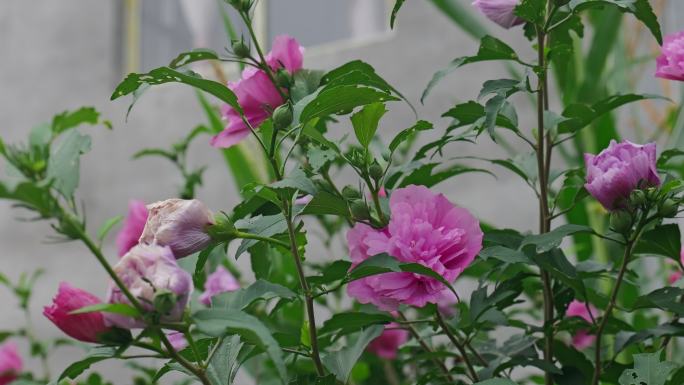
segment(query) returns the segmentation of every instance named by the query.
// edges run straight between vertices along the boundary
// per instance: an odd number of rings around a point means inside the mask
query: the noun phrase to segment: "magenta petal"
[[[13,342],[6,342],[0,346],[0,385],[5,385],[10,383],[17,379],[23,368],[23,361],[19,353],[17,345]]]
[[[275,69],[283,67],[291,74],[300,70],[303,65],[303,54],[304,50],[294,38],[286,35],[280,35],[275,37],[271,51],[266,58],[268,65]]]
[[[213,273],[208,276],[205,285],[205,291],[199,298],[200,302],[207,306],[210,306],[212,297],[224,293],[234,291],[240,289],[240,285],[233,275],[227,270],[223,266],[219,266]]]
[[[99,312],[93,312],[81,314],[69,314],[72,312],[85,307],[95,305],[102,303],[100,299],[93,295],[83,290],[76,288],[65,282],[61,282],[59,286],[58,292],[51,305],[44,308],[43,313],[47,318],[66,334],[80,341],[94,343],[98,342],[98,336],[103,333],[107,332],[109,329],[105,324],[103,313]]]
[[[521,2],[518,0],[475,0],[472,5],[479,9],[488,19],[507,29],[520,24],[524,23],[524,20],[516,16],[514,13],[515,7]]]
[[[368,351],[373,353],[382,358],[391,360],[396,358],[398,349],[405,343],[408,341],[409,334],[407,330],[401,329],[399,324],[393,322],[386,325],[383,333],[368,344],[367,349]]]
[[[684,31],[683,31],[668,35],[665,37],[663,45],[661,49],[661,54],[656,61],[657,69],[655,75],[657,77],[673,80],[684,81]]]
[[[128,214],[123,223],[123,225],[116,238],[116,243],[118,251],[118,255],[122,256],[128,252],[131,248],[138,244],[140,236],[141,236],[148,216],[148,212],[145,203],[139,200],[131,200],[129,203],[129,209]]]

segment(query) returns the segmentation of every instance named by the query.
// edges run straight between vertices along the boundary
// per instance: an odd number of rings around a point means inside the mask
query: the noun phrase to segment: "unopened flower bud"
[[[662,217],[667,218],[671,218],[677,215],[678,209],[678,204],[672,199],[667,199],[659,205],[658,214]]]
[[[174,308],[176,304],[176,298],[175,294],[167,290],[161,290],[156,293],[153,300],[153,304],[154,308],[158,313],[162,315],[166,315],[170,313]]]
[[[282,88],[289,88],[292,84],[292,78],[290,74],[287,70],[286,70],[282,68],[277,71],[277,72],[275,76],[276,85]]]
[[[369,168],[369,174],[375,181],[379,180],[383,177],[384,173],[384,171],[383,167],[376,163],[372,164]]]
[[[642,190],[638,189],[631,192],[630,196],[630,200],[633,206],[640,206],[647,202],[646,193]]]
[[[100,335],[111,330],[105,323],[103,313],[101,312],[92,312],[77,314],[71,314],[81,308],[101,304],[101,300],[92,294],[83,290],[76,288],[65,282],[61,282],[59,286],[58,292],[51,305],[45,307],[43,311],[44,315],[66,334],[80,341],[94,343],[100,342]]]
[[[276,130],[286,128],[292,123],[293,119],[293,114],[291,109],[288,104],[284,104],[275,109],[273,114],[273,118],[274,126]]]
[[[249,47],[241,40],[237,41],[237,40],[233,42],[232,46],[232,50],[234,55],[239,58],[245,58],[249,57],[251,53]]]
[[[342,190],[342,194],[345,199],[350,200],[359,199],[361,196],[360,192],[356,189],[351,186],[345,186]]]
[[[351,203],[351,211],[354,218],[361,220],[365,220],[370,218],[370,212],[366,204],[362,200],[358,200]]]
[[[610,220],[610,225],[613,230],[620,234],[624,234],[630,231],[632,226],[633,222],[632,216],[626,211],[622,210],[616,210],[611,213]]]
[[[181,258],[200,251],[210,244],[211,240],[207,230],[214,222],[213,214],[202,201],[196,200],[170,199],[148,205],[149,215],[140,242],[149,245],[155,244],[170,247],[176,258]]]

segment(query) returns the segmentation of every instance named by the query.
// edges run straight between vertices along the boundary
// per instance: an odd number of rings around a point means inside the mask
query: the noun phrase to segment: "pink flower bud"
[[[389,203],[391,214],[389,225],[383,229],[374,229],[364,224],[357,224],[346,233],[353,267],[376,254],[386,253],[403,263],[418,263],[431,269],[444,277],[447,281],[452,282],[468,267],[482,247],[483,234],[476,219],[465,209],[453,205],[444,195],[432,193],[427,187],[411,185],[393,191]],[[372,303],[385,311],[394,311],[401,303],[421,307],[428,303],[437,303],[446,287],[440,282],[433,278],[406,272],[377,274],[351,282],[348,286],[347,293],[362,303]]]
[[[584,302],[573,300],[568,307],[566,314],[567,317],[577,317],[581,318],[587,322],[592,324],[592,315],[596,316],[599,312],[591,305],[587,306]],[[578,330],[572,338],[572,344],[577,350],[582,350],[590,346],[595,342],[596,338],[595,336],[590,334],[587,330]]]
[[[367,349],[369,351],[384,359],[395,359],[397,355],[397,352],[401,345],[407,342],[409,333],[405,330],[400,328],[399,324],[393,322],[386,325],[383,333],[368,344]]]
[[[502,27],[507,29],[520,24],[524,23],[524,20],[518,17],[514,13],[515,7],[519,4],[519,0],[475,0],[472,4],[476,7],[489,19]]]
[[[585,189],[608,210],[620,209],[629,198],[632,191],[638,188],[660,185],[661,181],[656,168],[656,147],[655,143],[640,145],[625,141],[618,143],[612,140],[609,146],[597,155],[585,154],[584,158],[586,167],[586,180]]]
[[[205,291],[199,298],[200,302],[207,306],[211,306],[211,298],[219,294],[234,291],[240,289],[240,285],[233,275],[227,270],[223,266],[219,266],[216,271],[209,275],[205,284]]]
[[[0,385],[5,385],[10,383],[17,379],[23,368],[23,362],[17,348],[16,344],[12,342],[8,342],[0,345]]]
[[[148,211],[144,202],[137,200],[131,200],[129,203],[129,209],[128,214],[124,221],[123,225],[116,238],[116,243],[118,250],[118,255],[121,256],[125,255],[131,248],[137,245],[142,234],[148,217]]]
[[[661,49],[661,54],[657,59],[657,70],[655,76],[666,79],[684,81],[684,30],[683,31],[666,36],[665,35],[664,43]]]
[[[111,330],[105,324],[103,313],[99,312],[94,312],[79,314],[69,314],[72,312],[88,306],[96,305],[102,303],[100,299],[90,293],[80,289],[76,288],[65,282],[61,282],[58,289],[58,292],[54,298],[52,305],[44,307],[43,314],[61,330],[71,337],[84,342],[97,343],[101,334]]]
[[[175,304],[169,312],[161,315],[161,320],[167,322],[176,322],[181,320],[191,294],[193,290],[193,282],[190,274],[178,266],[170,248],[156,245],[138,245],[130,250],[113,268],[115,272],[131,293],[147,311],[155,310],[153,303],[157,293],[169,292],[175,295]],[[146,326],[142,320],[111,313],[105,313],[105,319],[108,324],[124,328],[136,328]],[[108,298],[108,303],[131,303],[116,285],[110,283]]]
[[[151,245],[169,246],[176,258],[181,258],[203,250],[212,240],[205,229],[214,223],[213,215],[203,202],[196,200],[170,199],[148,205],[149,215],[139,243]]]

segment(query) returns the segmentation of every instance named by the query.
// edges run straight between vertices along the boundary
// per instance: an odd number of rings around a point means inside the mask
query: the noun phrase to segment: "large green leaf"
[[[96,125],[99,121],[100,113],[92,107],[82,107],[74,111],[65,111],[53,117],[51,128],[53,135],[58,135],[70,129],[78,126],[82,124]]]
[[[399,99],[392,95],[376,88],[353,85],[342,85],[336,87],[326,88],[316,95],[303,109],[299,117],[299,121],[304,124],[315,118],[324,117],[335,114],[342,114],[351,112],[354,108],[374,103],[391,101]]]
[[[193,315],[193,319],[200,331],[214,337],[220,337],[232,334],[238,334],[246,342],[253,344],[266,351],[268,355],[274,363],[279,376],[282,382],[285,383],[287,379],[287,375],[284,363],[281,349],[269,330],[260,320],[253,316],[243,312],[233,309],[208,309],[199,311]]]
[[[680,254],[682,249],[681,244],[681,238],[679,225],[671,223],[658,226],[644,233],[635,248],[635,253],[649,255],[658,255],[670,258],[676,261],[680,261]]]
[[[232,384],[236,376],[241,363],[238,358],[238,356],[244,344],[240,339],[238,334],[220,340],[216,343],[220,343],[208,364],[206,373],[213,385],[228,385]]]
[[[218,60],[219,56],[212,50],[204,48],[199,48],[188,52],[184,52],[178,55],[169,65],[170,68],[174,69],[185,66],[192,63],[200,61],[209,60]]]
[[[286,287],[260,279],[259,279],[246,288],[231,292],[218,295],[212,298],[212,308],[221,308],[243,310],[253,303],[258,300],[266,301],[275,298],[292,299],[296,297],[296,293]]]
[[[193,73],[189,74],[177,71],[168,67],[159,67],[145,74],[131,73],[117,86],[111,97],[114,100],[122,96],[128,95],[136,91],[143,85],[156,85],[174,82],[186,84],[211,94],[229,105],[237,111],[242,114],[242,109],[239,104],[236,95],[226,86],[218,82],[204,79]]]
[[[350,213],[348,205],[346,201],[338,196],[324,191],[320,191],[315,194],[313,198],[306,206],[301,213],[303,215],[335,215],[345,217],[350,217]]]
[[[246,232],[264,237],[270,237],[285,232],[287,229],[287,224],[285,218],[282,214],[275,214],[277,215],[259,216],[245,220],[240,220],[235,223],[236,228],[246,231]],[[244,239],[236,252],[235,258],[237,258],[253,246],[259,241],[252,239]]]
[[[321,357],[321,360],[327,369],[334,373],[337,379],[343,383],[347,383],[351,371],[368,344],[374,339],[381,335],[385,326],[378,325],[374,325],[355,335],[350,337],[347,346],[339,351],[326,354]]]
[[[351,121],[357,138],[359,142],[364,148],[368,148],[377,130],[380,120],[387,110],[384,104],[380,103],[375,103],[371,104],[368,104],[359,111],[351,116]]]
[[[662,350],[652,353],[634,354],[634,369],[627,369],[619,378],[620,385],[664,385],[671,372],[680,366],[672,362],[661,361]]]
[[[327,320],[319,330],[321,335],[332,333],[339,335],[343,335],[358,331],[371,325],[382,324],[387,324],[395,320],[392,316],[386,313],[347,312],[336,314]]]
[[[543,253],[559,246],[564,238],[570,235],[581,233],[593,234],[594,230],[588,226],[569,224],[565,224],[547,233],[527,236],[523,241],[521,247],[528,245],[535,245],[537,253]]]
[[[498,60],[519,61],[519,57],[512,48],[502,41],[491,36],[487,35],[481,39],[479,50],[476,55],[457,58],[452,61],[446,68],[435,73],[423,92],[421,98],[421,102],[423,102],[434,86],[440,82],[447,75],[464,65],[478,62]]]
[[[570,0],[568,6],[576,13],[584,9],[595,7],[601,7],[607,5],[613,5],[618,7],[623,12],[627,12],[631,13],[647,27],[659,44],[662,44],[662,32],[656,16],[648,0]]]
[[[80,174],[80,156],[90,150],[91,140],[89,136],[83,135],[76,131],[70,131],[65,136],[58,144],[51,149],[50,159],[47,170],[47,178],[54,180],[53,186],[62,194],[67,198],[71,198],[79,184]]]

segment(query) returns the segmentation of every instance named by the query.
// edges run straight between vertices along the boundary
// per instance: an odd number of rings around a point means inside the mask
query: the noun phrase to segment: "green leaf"
[[[530,259],[521,251],[512,249],[502,246],[496,245],[484,249],[479,253],[479,257],[486,260],[493,258],[506,263],[529,263]]]
[[[315,186],[311,180],[307,176],[301,168],[296,168],[285,175],[283,179],[271,184],[270,187],[277,189],[293,189],[299,191],[305,192],[312,195],[316,194],[317,190]]]
[[[159,67],[146,74],[131,73],[117,86],[111,97],[111,101],[123,96],[128,95],[134,92],[144,85],[155,85],[176,82],[186,84],[211,94],[229,105],[239,113],[243,113],[236,96],[228,87],[218,82],[204,79],[193,73],[190,75],[172,69],[167,67]]]
[[[58,190],[64,197],[71,198],[79,184],[80,174],[79,170],[80,164],[80,156],[90,150],[91,144],[91,140],[89,136],[83,135],[76,131],[70,131],[58,144],[51,149],[50,159],[47,170],[47,178],[54,180],[54,188]]]
[[[656,39],[659,44],[662,45],[662,32],[656,16],[648,0],[571,0],[568,5],[576,13],[587,8],[595,7],[599,7],[607,5],[615,5],[623,12],[627,12],[631,13],[647,27],[651,33]]]
[[[291,98],[295,104],[305,97],[314,93],[319,86],[322,78],[324,74],[323,71],[302,69],[296,72],[293,76],[293,84],[290,90]]]
[[[70,365],[62,372],[58,378],[58,382],[66,378],[71,379],[75,379],[92,365],[98,362],[113,358],[122,353],[125,349],[125,347],[120,348],[103,346],[104,347],[97,347],[90,349],[86,357]]]
[[[275,235],[283,233],[287,230],[287,224],[285,218],[282,214],[275,214],[277,215],[261,216],[262,215],[246,220],[240,220],[235,223],[236,228],[243,230],[249,233],[265,237],[271,237]],[[235,257],[236,259],[254,245],[259,241],[252,239],[244,239],[236,252]]]
[[[573,133],[587,126],[603,115],[623,105],[646,99],[659,99],[668,100],[661,96],[648,94],[625,94],[623,95],[614,95],[599,101],[591,106],[584,104],[572,104],[566,107],[563,113],[564,117],[570,118],[570,120],[560,123],[558,127],[560,133]]]
[[[171,152],[164,149],[158,148],[145,148],[135,153],[132,158],[137,160],[138,159],[146,157],[161,157],[169,160],[173,162],[177,161],[177,155]]]
[[[81,308],[68,313],[72,315],[90,313],[97,312],[101,312],[117,314],[135,318],[142,316],[137,309],[130,305],[122,303],[101,303],[99,304],[92,305]]]
[[[403,4],[404,4],[405,0],[395,0],[395,4],[392,10],[390,20],[390,28],[393,29],[395,23],[396,17],[399,11]]]
[[[351,112],[354,108],[374,103],[391,101],[399,99],[386,92],[374,88],[354,85],[343,85],[338,87],[326,88],[323,90],[304,107],[299,118],[299,123],[306,123],[315,118],[324,117],[335,114],[342,114]]]
[[[682,249],[681,244],[681,238],[679,226],[673,223],[658,226],[644,233],[635,248],[635,254],[658,255],[667,257],[676,261],[680,261],[680,254]]]
[[[497,60],[508,60],[519,61],[519,57],[512,48],[500,40],[486,34],[481,40],[479,49],[476,55],[457,58],[452,61],[446,68],[435,73],[423,92],[421,98],[421,102],[424,103],[424,101],[434,86],[440,82],[447,75],[464,65],[479,62]]]
[[[306,206],[301,213],[303,215],[334,215],[344,217],[350,217],[349,209],[346,201],[336,195],[334,195],[324,191],[319,191]]]
[[[70,129],[85,123],[87,124],[94,125],[99,122],[100,113],[94,107],[83,107],[74,111],[65,111],[53,117],[51,128],[53,135],[56,136]]]
[[[337,152],[331,149],[324,149],[320,147],[311,145],[307,152],[307,158],[310,166],[314,172],[318,172],[324,169],[332,162],[337,158]]]
[[[195,267],[193,277],[193,281],[196,287],[199,288],[203,287],[206,279],[206,275],[205,268],[206,264],[210,257],[212,253],[219,245],[218,243],[212,243],[199,253]]]
[[[238,358],[238,356],[244,344],[240,339],[240,335],[235,335],[220,340],[216,343],[220,343],[208,364],[206,373],[212,384],[213,385],[229,385],[233,383],[241,364]]]
[[[199,311],[193,315],[193,319],[200,331],[214,337],[220,337],[229,334],[238,334],[245,342],[253,344],[264,350],[274,363],[277,371],[282,383],[286,383],[287,375],[281,349],[269,330],[260,320],[253,316],[243,312],[232,309],[208,309]]]
[[[388,93],[393,93],[398,96],[408,104],[415,113],[415,109],[408,100],[402,94],[376,73],[374,68],[371,65],[360,60],[356,60],[344,64],[326,73],[321,80],[321,84],[326,88],[336,87],[342,85],[363,85],[373,87]]]
[[[123,216],[117,216],[109,219],[100,227],[97,233],[97,238],[100,242],[104,241],[104,240],[112,229],[114,227],[121,222],[124,218]]]
[[[427,187],[432,187],[454,176],[462,174],[475,172],[480,173],[485,173],[494,176],[490,171],[484,169],[474,168],[456,164],[447,166],[448,167],[436,171],[435,169],[444,164],[441,163],[429,163],[420,167],[413,171],[403,179],[399,185],[400,188],[411,184],[418,185],[423,185]]]
[[[631,311],[650,308],[656,308],[675,313],[680,315],[684,315],[684,304],[680,303],[680,298],[684,293],[684,289],[673,287],[665,287],[663,288],[657,289],[645,295],[638,297],[632,306]]]
[[[387,324],[393,321],[394,319],[391,315],[384,313],[349,312],[348,312],[333,315],[333,317],[326,321],[318,332],[322,335],[336,333],[338,336],[348,334],[365,328],[371,325],[382,324]]]
[[[528,22],[539,25],[543,24],[546,5],[548,1],[542,0],[523,0],[520,4],[516,6],[514,13],[517,16]]]
[[[219,56],[212,50],[204,48],[199,48],[191,51],[182,53],[177,56],[169,65],[170,68],[175,69],[195,62],[207,60],[218,60]]]
[[[517,132],[517,124],[504,115],[500,113],[501,105],[496,110],[494,105],[489,105],[489,111],[486,110],[486,107],[474,101],[470,101],[455,106],[443,114],[442,117],[450,117],[456,120],[450,125],[450,129],[466,126],[472,124],[475,130],[479,133],[486,127],[490,130],[494,125],[512,130]],[[497,120],[492,120],[493,113],[497,113]],[[489,119],[485,124],[485,119]]]
[[[384,331],[384,326],[378,325],[374,325],[359,333],[353,339],[350,335],[347,346],[339,351],[326,354],[321,357],[321,360],[327,369],[334,373],[337,379],[343,383],[347,383],[352,369],[367,346],[371,341],[379,336]]]
[[[385,253],[370,257],[359,264],[349,272],[347,282],[353,281],[370,276],[380,274],[394,272],[409,272],[429,277],[437,280],[443,284],[456,295],[456,292],[452,285],[444,277],[427,267],[417,263],[401,263],[395,258]]]
[[[389,146],[390,152],[394,152],[400,145],[410,139],[420,131],[425,131],[433,129],[434,127],[431,123],[423,120],[419,120],[416,124],[408,128],[403,130],[396,135],[391,142]]]
[[[522,243],[521,248],[527,245],[535,245],[537,253],[543,253],[559,246],[565,237],[579,233],[586,233],[593,234],[594,230],[588,226],[569,224],[565,224],[545,234],[536,234],[525,237]]]
[[[293,299],[296,297],[296,293],[286,287],[260,279],[259,279],[248,287],[232,292],[220,294],[212,298],[212,304],[213,308],[221,308],[242,310],[246,308],[256,301],[260,300],[267,301],[274,298]]]
[[[373,103],[365,106],[359,111],[351,116],[351,121],[357,138],[359,142],[364,148],[368,148],[377,130],[379,122],[382,116],[388,111],[383,103]]]
[[[679,366],[673,362],[661,361],[662,350],[660,350],[654,353],[636,354],[633,355],[634,361],[634,369],[625,370],[619,378],[620,385],[664,385],[670,374],[670,373]]]

